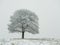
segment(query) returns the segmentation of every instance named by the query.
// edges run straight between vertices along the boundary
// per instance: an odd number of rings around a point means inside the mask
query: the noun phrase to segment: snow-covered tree
[[[35,34],[39,33],[39,29],[38,31],[39,28],[38,19],[37,15],[33,12],[30,11],[26,9],[23,9],[15,11],[13,16],[11,16],[11,21],[10,19],[11,23],[11,24],[8,25],[8,30],[11,32],[22,32],[22,39],[24,39],[24,32],[29,32],[33,34]]]

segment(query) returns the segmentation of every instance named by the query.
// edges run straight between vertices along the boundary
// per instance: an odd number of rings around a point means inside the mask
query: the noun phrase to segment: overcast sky
[[[25,34],[25,38],[32,38],[30,37],[37,38],[60,38],[60,0],[0,0],[0,38],[4,38],[8,39],[6,38],[17,37],[21,37],[21,33],[11,33],[13,34],[9,33],[7,24],[9,23],[10,18],[11,14],[12,16],[14,12],[15,11],[19,9],[27,9],[32,11],[36,13],[39,18],[39,23],[40,27],[39,32],[40,30],[39,34],[36,34],[34,35],[27,32]]]

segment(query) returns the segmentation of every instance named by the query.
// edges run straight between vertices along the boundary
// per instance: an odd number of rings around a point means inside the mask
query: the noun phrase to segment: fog
[[[11,23],[10,22],[9,19],[10,21],[10,16],[12,16],[14,12],[15,11],[21,9],[27,9],[31,11],[36,13],[39,18],[39,28],[40,26],[39,31],[40,31],[39,34],[33,34],[26,32],[25,34],[25,38],[60,38],[60,34],[59,36],[60,32],[60,0],[0,0],[0,39],[3,38],[7,38],[5,39],[10,38],[11,38],[15,37],[13,38],[17,37],[21,38],[21,33],[9,33],[7,24]]]

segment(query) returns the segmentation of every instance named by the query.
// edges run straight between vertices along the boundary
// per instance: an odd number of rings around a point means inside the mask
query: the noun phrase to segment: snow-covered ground
[[[60,45],[60,41],[59,40],[49,39],[11,39],[11,40],[4,43],[3,41],[2,44],[3,45]],[[0,45],[1,45],[1,44],[0,43]]]

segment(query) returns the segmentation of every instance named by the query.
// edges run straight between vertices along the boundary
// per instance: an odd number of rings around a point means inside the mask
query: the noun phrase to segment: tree
[[[13,16],[11,16],[11,21],[10,19],[11,23],[11,24],[8,25],[8,30],[11,32],[22,32],[22,39],[24,39],[24,34],[26,31],[32,33],[32,34],[36,34],[39,33],[38,28],[39,30],[38,22],[38,18],[36,14],[35,13],[25,9],[23,9],[15,11]]]

